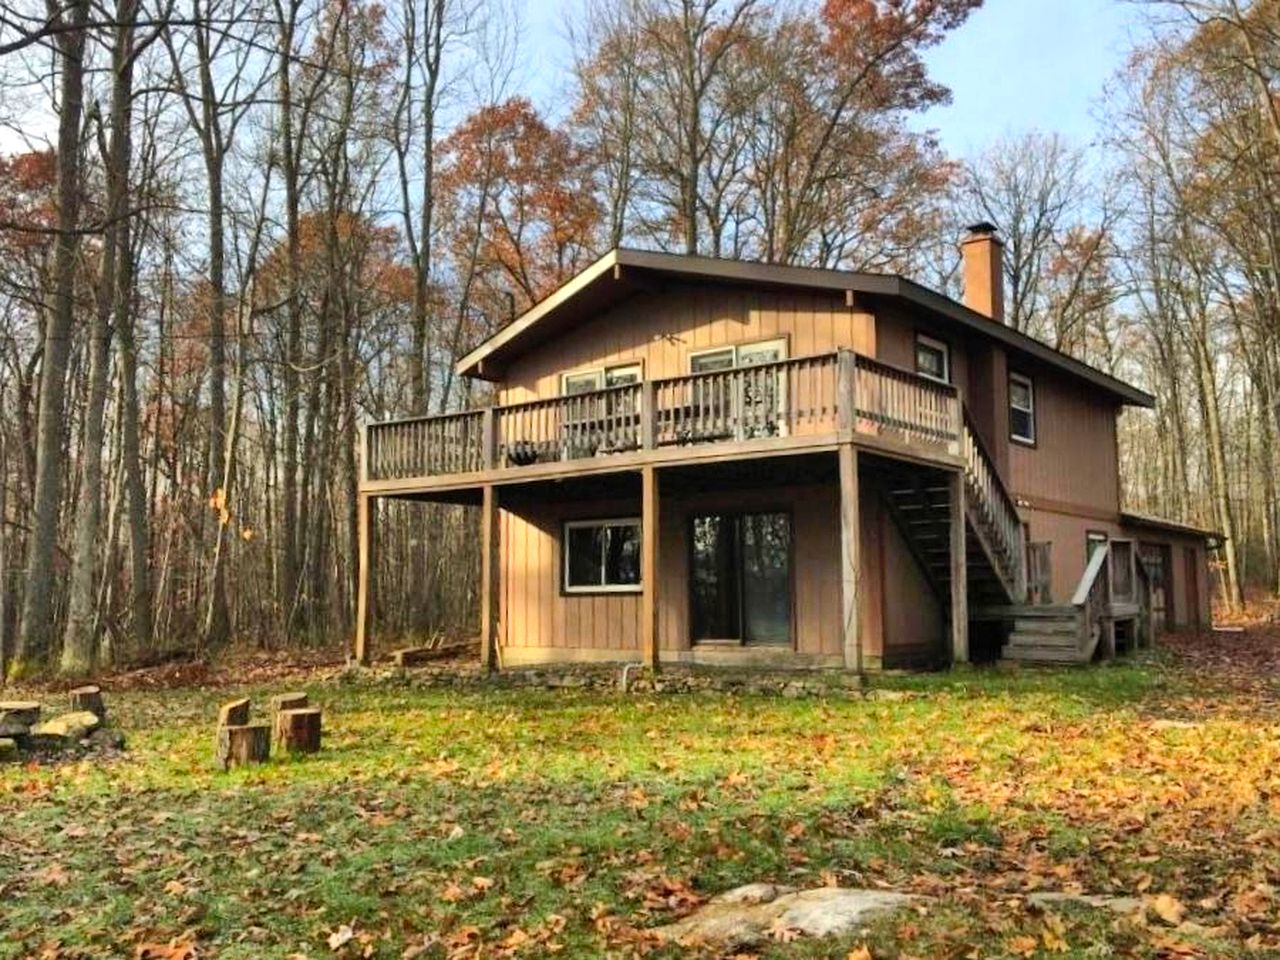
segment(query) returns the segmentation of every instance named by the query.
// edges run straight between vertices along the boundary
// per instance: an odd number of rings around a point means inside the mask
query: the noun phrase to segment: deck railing
[[[384,422],[370,425],[367,434],[365,458],[368,479],[379,480],[423,476],[435,476],[483,470],[484,430],[485,412],[480,410]]]
[[[653,445],[658,446],[754,439],[815,433],[834,429],[837,414],[836,353],[776,361],[752,366],[704,372],[659,380],[652,382]]]
[[[1015,602],[1022,602],[1026,592],[1026,568],[1022,527],[1017,511],[966,411],[964,415],[963,450],[966,501],[971,515],[987,537],[994,554],[992,558],[998,573]]]
[[[781,360],[753,366],[703,372],[481,410],[371,424],[367,430],[366,475],[372,481],[440,476],[585,458],[664,447],[833,433],[842,427],[953,454],[961,449],[960,401],[956,389],[848,350]]]
[[[1072,605],[1077,608],[1081,630],[1081,654],[1084,659],[1091,659],[1099,643],[1104,644],[1104,653],[1109,657],[1114,651],[1109,648],[1114,644],[1111,635],[1110,609],[1111,603],[1110,550],[1107,542],[1095,547],[1072,599]]]
[[[640,427],[641,384],[630,384],[617,387],[496,408],[496,438],[495,465],[500,466],[522,466],[537,462],[577,459],[637,449],[641,446]]]
[[[859,354],[856,358],[857,372],[854,391],[858,432],[895,435],[901,440],[931,444],[948,444],[958,439],[957,425],[960,400],[954,387]]]

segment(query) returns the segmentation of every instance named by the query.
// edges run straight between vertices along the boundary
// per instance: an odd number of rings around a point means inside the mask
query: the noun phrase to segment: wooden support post
[[[640,413],[640,444],[642,449],[647,450],[655,449],[656,443],[657,415],[656,402],[656,388],[653,381],[647,379],[642,381],[641,388]]]
[[[966,507],[963,474],[958,471],[952,473],[949,480],[950,518],[950,586],[951,630],[951,654],[953,664],[969,662],[969,639],[966,524]]]
[[[498,628],[500,585],[500,559],[499,554],[500,522],[497,490],[492,483],[483,486],[482,497],[481,545],[482,549],[480,629],[480,652],[482,669],[487,672],[494,670],[497,664],[496,649],[498,642]]]
[[[841,577],[843,617],[843,656],[845,668],[862,674],[864,669],[861,631],[860,550],[860,527],[858,457],[857,449],[852,443],[842,442],[838,449],[840,488]]]
[[[482,449],[482,467],[486,470],[493,469],[496,464],[496,412],[494,406],[488,406],[483,410],[481,443]]]
[[[837,393],[836,398],[838,435],[842,442],[851,441],[856,429],[856,355],[854,351],[842,348],[837,353]]]
[[[372,496],[361,492],[357,498],[358,563],[354,655],[359,664],[367,665],[370,661],[368,626],[370,615],[370,582],[372,522]]]
[[[659,665],[658,553],[660,540],[659,532],[660,497],[659,478],[656,468],[650,465],[642,468],[641,571],[642,592],[640,629],[642,641],[643,664],[656,671]]]

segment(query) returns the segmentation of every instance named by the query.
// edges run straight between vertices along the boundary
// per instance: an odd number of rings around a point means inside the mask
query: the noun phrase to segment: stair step
[[[1010,635],[1007,646],[1011,648],[1046,650],[1062,650],[1071,651],[1078,650],[1080,646],[1079,638],[1062,636],[1058,637],[1034,634],[1020,634],[1016,633]]]
[[[1002,656],[1006,659],[1027,663],[1064,664],[1078,664],[1086,662],[1082,654],[1078,651],[1065,652],[1050,651],[1039,649],[1025,649],[1013,648],[1006,646],[1002,651]]]
[[[1077,608],[1071,605],[1057,604],[1059,605],[1011,605],[1008,609],[1010,616],[1017,619],[1044,618],[1053,619],[1077,616]]]
[[[1075,618],[1067,619],[1038,619],[1017,617],[1014,621],[1013,632],[1029,634],[1064,635],[1078,636],[1080,631],[1080,624]]]

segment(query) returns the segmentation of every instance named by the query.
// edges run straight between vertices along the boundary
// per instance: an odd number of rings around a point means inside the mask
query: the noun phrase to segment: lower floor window
[[[641,526],[638,517],[602,520],[570,521],[565,523],[563,539],[564,569],[564,588],[566,592],[637,591],[641,583],[640,568]]]

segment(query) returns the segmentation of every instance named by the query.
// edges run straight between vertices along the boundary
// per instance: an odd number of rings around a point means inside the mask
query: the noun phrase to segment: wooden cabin
[[[1124,511],[1120,496],[1116,422],[1125,406],[1151,407],[1151,396],[1003,324],[1000,240],[989,225],[978,225],[963,242],[965,295],[963,305],[901,277],[739,262],[618,248],[459,360],[458,373],[493,383],[495,406],[367,425],[359,499],[361,537],[357,656],[368,660],[370,504],[382,497],[475,504],[482,510],[482,655],[490,666],[575,662],[695,663],[872,669],[996,659],[1079,663],[1142,643],[1158,630],[1206,625],[1209,614],[1206,531]]]

